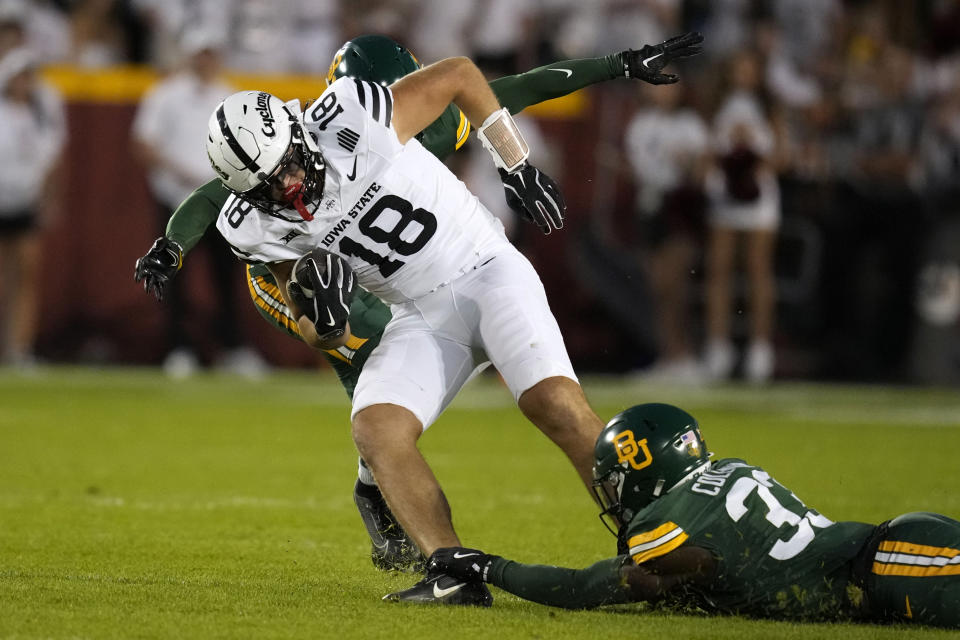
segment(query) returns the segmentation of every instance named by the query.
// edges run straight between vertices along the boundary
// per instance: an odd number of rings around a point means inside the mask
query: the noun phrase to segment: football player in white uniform
[[[226,99],[211,117],[207,147],[212,165],[241,206],[224,208],[216,226],[241,259],[267,264],[277,280],[308,344],[331,349],[350,338],[347,313],[354,282],[392,304],[393,317],[358,380],[352,407],[353,438],[362,457],[369,464],[394,514],[425,555],[459,543],[437,481],[416,446],[418,438],[450,402],[477,366],[488,358],[500,372],[523,413],[566,453],[588,488],[592,480],[592,446],[604,424],[589,407],[577,381],[541,283],[529,262],[506,240],[501,225],[467,188],[414,138],[453,101],[478,128],[478,138],[490,150],[504,182],[508,201],[548,232],[562,227],[565,204],[554,182],[526,161],[529,150],[507,110],[501,108],[480,71],[466,58],[449,58],[410,74],[389,87],[345,77],[335,81],[304,113],[263,92],[241,92]],[[385,597],[393,600],[488,605],[493,601],[485,586],[431,573],[411,588]]]

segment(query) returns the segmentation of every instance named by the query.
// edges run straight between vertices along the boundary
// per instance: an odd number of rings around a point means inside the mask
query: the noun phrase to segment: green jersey
[[[615,53],[607,57],[565,61],[538,68],[519,75],[505,77],[490,82],[491,88],[503,106],[516,113],[533,104],[565,95],[591,84],[623,76],[623,66]],[[357,294],[351,308],[349,322],[353,338],[342,348],[325,352],[350,397],[364,362],[378,342],[391,315],[388,307],[373,295],[361,290]],[[181,245],[184,256],[195,246],[222,212],[231,193],[217,178],[196,189],[173,213],[167,225],[165,236]],[[299,339],[299,328],[283,301],[275,281],[265,265],[248,265],[248,288],[258,312],[277,328]],[[419,136],[422,145],[442,160],[463,145],[470,131],[470,125],[461,111],[452,105]]]
[[[630,520],[626,534],[632,560],[639,564],[665,554],[685,544],[710,550],[718,561],[718,572],[709,586],[687,588],[697,605],[711,611],[796,619],[828,619],[849,617],[859,603],[848,594],[852,561],[864,545],[875,526],[856,522],[833,522],[807,506],[788,489],[776,482],[766,471],[738,459],[725,459],[714,462],[705,473],[653,502]]]

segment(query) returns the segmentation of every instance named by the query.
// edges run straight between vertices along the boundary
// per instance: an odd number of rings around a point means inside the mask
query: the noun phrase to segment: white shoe
[[[755,384],[763,383],[768,381],[772,378],[774,370],[775,355],[771,344],[766,341],[757,341],[751,343],[746,353],[745,366],[745,376],[748,381]]]
[[[724,380],[730,377],[736,363],[736,354],[732,342],[725,340],[717,340],[708,342],[705,352],[704,361],[704,367],[707,377],[711,380]]]
[[[0,365],[9,366],[12,371],[20,375],[27,376],[34,376],[38,374],[38,361],[32,352],[21,352],[17,351],[10,354],[1,361]]]
[[[699,362],[692,357],[686,357],[668,361],[658,361],[654,365],[638,374],[637,379],[649,382],[675,384],[695,386],[703,382],[703,371]]]
[[[193,352],[186,348],[181,347],[170,352],[165,359],[162,366],[166,375],[174,379],[184,379],[196,374],[200,367],[199,360]]]
[[[265,376],[270,369],[269,365],[257,351],[247,347],[239,347],[228,352],[219,360],[218,367],[232,374],[251,379],[259,379]]]

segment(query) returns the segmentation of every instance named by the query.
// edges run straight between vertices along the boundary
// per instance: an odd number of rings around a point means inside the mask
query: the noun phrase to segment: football
[[[319,248],[315,248],[297,259],[293,266],[291,273],[291,281],[297,283],[308,298],[313,297],[314,292],[312,283],[315,281],[310,277],[309,270],[315,268],[317,274],[321,280],[326,276],[327,262],[328,251]]]

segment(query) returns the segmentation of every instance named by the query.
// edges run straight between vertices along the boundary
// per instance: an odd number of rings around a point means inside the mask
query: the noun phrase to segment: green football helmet
[[[632,407],[618,414],[608,422],[596,441],[593,490],[603,509],[600,516],[606,526],[616,535],[621,527],[629,522],[637,512],[688,479],[705,470],[710,463],[710,456],[695,418],[683,410],[669,404],[649,403]]]
[[[348,41],[337,51],[329,68],[326,80],[328,85],[343,76],[365,80],[387,86],[408,74],[419,69],[421,65],[409,50],[388,37],[379,35],[363,35]]]
[[[408,74],[421,68],[421,64],[410,51],[390,38],[382,35],[363,35],[348,41],[337,51],[331,63],[326,79],[328,85],[343,76],[369,81],[388,86]],[[456,130],[456,137],[436,146],[447,147],[451,151],[459,148],[466,142],[470,129],[470,125],[466,117],[455,104],[450,104],[439,118],[422,132],[417,135],[417,139],[425,142],[425,136],[436,142],[438,138],[446,140],[444,133]]]

